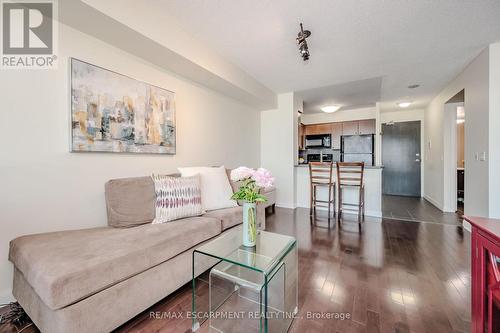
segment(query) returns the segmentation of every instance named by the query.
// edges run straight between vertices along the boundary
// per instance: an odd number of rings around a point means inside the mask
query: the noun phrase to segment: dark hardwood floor
[[[310,226],[309,210],[303,209],[292,210],[276,208],[276,214],[267,218],[268,230],[297,237],[299,250],[299,314],[292,324],[290,331],[295,333],[310,332],[419,332],[438,333],[470,331],[470,237],[460,226],[449,223],[426,223],[367,218],[359,232],[355,217],[346,216],[340,228],[336,222],[331,229]],[[115,332],[190,332],[191,320],[185,317],[180,318],[158,319],[151,318],[151,311],[187,313],[191,306],[191,291],[189,284],[122,326]],[[323,313],[348,313],[351,319],[343,320],[324,319],[318,320],[307,319],[308,313]],[[205,324],[199,332],[209,332]],[[235,328],[240,323],[235,320]]]
[[[463,215],[463,210],[457,214],[458,213],[444,213],[428,201],[422,198],[398,196],[387,195],[383,195],[382,200],[382,211],[383,217],[388,218],[402,220],[434,223],[458,225],[461,225],[461,215]]]

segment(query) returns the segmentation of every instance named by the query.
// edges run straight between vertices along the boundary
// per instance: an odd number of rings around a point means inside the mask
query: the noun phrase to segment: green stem
[[[251,242],[255,242],[256,228],[255,218],[254,211],[253,207],[249,207],[248,212],[248,225],[249,239]]]

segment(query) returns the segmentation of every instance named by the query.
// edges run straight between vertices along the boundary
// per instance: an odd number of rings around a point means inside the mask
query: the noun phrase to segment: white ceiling
[[[491,42],[500,41],[500,0],[441,0],[437,1],[417,0],[402,1],[398,0],[375,1],[371,0],[316,0],[312,1],[290,0],[151,0],[150,5],[163,12],[166,20],[175,20],[181,28],[203,42],[209,44],[221,55],[240,67],[261,82],[276,92],[300,91],[378,77],[382,77],[380,101],[383,110],[389,111],[396,108],[396,102],[403,99],[414,100],[414,107],[423,107],[475,57],[479,52]],[[312,59],[306,64],[300,59],[295,41],[296,34],[299,29],[299,21],[313,33],[308,41]],[[411,90],[406,87],[413,83],[421,84],[419,88]]]

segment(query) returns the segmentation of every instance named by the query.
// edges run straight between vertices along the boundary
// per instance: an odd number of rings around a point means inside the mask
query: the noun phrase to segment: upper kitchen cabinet
[[[346,122],[343,122],[342,125],[342,135],[357,135],[359,130],[359,122],[357,121],[350,121]]]
[[[331,129],[330,123],[323,123],[325,124],[321,124],[307,125],[305,127],[305,135],[327,134],[329,134]]]
[[[342,135],[356,135],[375,134],[376,130],[376,123],[375,119],[370,119],[366,120],[354,121],[344,122],[342,125]]]
[[[360,120],[359,123],[359,127],[358,134],[362,135],[369,134],[376,134],[376,123],[375,119],[370,119],[366,120]]]
[[[331,134],[332,138],[332,149],[340,149],[340,137],[343,135],[356,135],[375,134],[376,130],[376,123],[375,119],[367,119],[369,120],[349,121],[345,122],[327,123],[304,125],[299,126],[299,145],[300,147],[301,136],[314,135]]]
[[[342,127],[342,123],[332,123],[331,126],[332,147],[332,149],[341,149],[341,145]]]
[[[316,125],[305,125],[304,132],[305,135],[310,135],[317,134],[316,131],[317,133],[316,129]]]

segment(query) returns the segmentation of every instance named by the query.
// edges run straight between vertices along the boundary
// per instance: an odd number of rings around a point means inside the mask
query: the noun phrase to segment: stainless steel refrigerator
[[[346,162],[365,162],[365,166],[370,166],[374,165],[374,134],[368,135],[362,135],[342,136],[341,147],[341,161]]]

